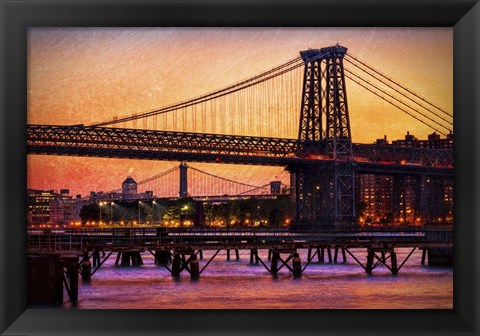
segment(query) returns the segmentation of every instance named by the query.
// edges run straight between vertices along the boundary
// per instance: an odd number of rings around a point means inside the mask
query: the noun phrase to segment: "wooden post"
[[[82,281],[86,282],[90,282],[91,278],[91,264],[89,260],[87,259],[83,261],[81,268],[81,273]]]
[[[271,272],[273,275],[277,275],[278,271],[278,265],[279,253],[275,251],[273,251],[269,250],[272,252],[271,255]]]
[[[121,266],[125,267],[126,266],[130,266],[130,257],[131,253],[129,252],[122,252],[121,265]]]
[[[170,251],[160,251],[156,250],[155,253],[155,263],[158,265],[165,265],[171,263],[171,256],[169,252]]]
[[[91,265],[89,257],[88,252],[83,253],[83,257],[81,267],[81,273],[82,281],[89,282],[91,279]]]
[[[296,251],[293,256],[292,263],[293,274],[294,278],[299,278],[303,275],[302,274],[301,260],[298,253]]]
[[[122,254],[123,253],[119,251],[118,253],[117,251],[117,258],[116,256],[115,266],[118,266],[119,264],[120,259]]]
[[[345,248],[340,249],[342,250],[342,255],[343,263],[346,263],[347,257],[346,259],[346,255]]]
[[[180,255],[176,254],[175,254],[173,258],[172,265],[172,276],[179,276],[180,274],[181,263],[181,259]]]
[[[98,267],[99,266],[101,261],[100,260],[100,252],[96,250],[94,250],[93,253],[93,265],[94,267]]]
[[[190,264],[190,268],[191,280],[197,280],[199,277],[199,263],[197,259],[197,257],[195,253],[192,253],[191,255]]]
[[[422,265],[425,265],[426,255],[428,250],[427,248],[423,248],[421,262]]]
[[[72,302],[75,303],[78,301],[78,272],[77,267],[76,265],[72,263],[72,264],[68,266],[67,271],[68,276],[70,285],[70,293],[69,297]]]
[[[239,250],[237,249],[235,249],[236,259],[238,262],[239,258]]]
[[[334,263],[337,263],[338,257],[338,248],[339,247],[335,246],[334,255]]]
[[[365,269],[367,274],[371,274],[372,273],[373,261],[375,252],[369,249],[368,248],[367,260],[366,269]]]
[[[136,252],[132,252],[131,259],[132,257],[132,266],[139,266],[143,265],[143,262],[140,251],[134,251]]]
[[[332,257],[331,248],[329,247],[327,248],[329,263],[332,263]]]
[[[324,263],[324,259],[325,255],[324,252],[324,248],[319,248],[318,251],[318,262],[323,263]]]
[[[398,273],[397,259],[396,252],[392,251],[390,254],[391,264],[392,271],[392,275],[397,275]]]

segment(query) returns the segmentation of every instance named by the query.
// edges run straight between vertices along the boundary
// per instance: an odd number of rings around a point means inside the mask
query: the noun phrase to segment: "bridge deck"
[[[27,150],[29,154],[106,157],[138,159],[245,164],[277,166],[302,165],[321,165],[332,166],[332,159],[321,155],[313,156],[299,152],[298,140],[293,139],[197,133],[98,127],[74,126],[27,125]],[[355,159],[354,165],[359,172],[388,174],[421,173],[448,175],[453,176],[453,150],[447,149],[410,148],[389,145],[353,144]]]

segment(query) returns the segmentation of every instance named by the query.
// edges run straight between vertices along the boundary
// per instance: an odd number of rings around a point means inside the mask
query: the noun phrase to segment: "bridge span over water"
[[[379,70],[347,52],[347,47],[338,45],[302,51],[298,57],[243,81],[204,95],[150,111],[86,125],[27,125],[27,149],[29,154],[65,155],[141,159],[283,166],[290,172],[292,193],[295,204],[295,224],[329,228],[354,224],[357,220],[355,193],[355,176],[359,174],[379,174],[392,175],[397,181],[396,198],[401,198],[403,178],[407,175],[418,185],[417,207],[422,218],[435,217],[441,207],[442,190],[434,190],[453,180],[453,148],[420,148],[382,144],[353,144],[347,96],[347,79],[396,108],[401,113],[428,127],[438,135],[450,136],[453,142],[453,115],[384,74]],[[279,136],[275,130],[289,129],[290,124],[298,127],[297,138]],[[300,115],[296,124],[286,112],[288,106],[300,106]],[[158,117],[164,122],[158,131],[147,128],[149,120],[158,121]],[[144,129],[117,126],[132,123],[136,126],[137,121],[144,121]],[[219,120],[206,118],[206,110],[221,116]],[[298,70],[302,70],[300,84],[293,75]],[[245,135],[246,128],[250,132],[268,134]]]

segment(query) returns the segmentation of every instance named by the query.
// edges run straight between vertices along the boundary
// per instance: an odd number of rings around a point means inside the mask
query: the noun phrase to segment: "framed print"
[[[421,1],[406,3],[384,1],[228,2],[205,1],[29,2],[2,1],[1,220],[1,297],[0,332],[5,335],[66,334],[223,334],[227,335],[306,334],[478,334],[478,291],[478,149],[479,32],[480,6],[477,1]],[[396,79],[408,73],[421,84],[420,70],[439,80],[420,93]],[[238,267],[253,274],[235,285],[224,273]],[[52,251],[76,251],[70,260],[63,253],[58,273],[44,262],[59,257]],[[255,171],[237,166],[228,175],[201,165],[255,165]],[[383,117],[371,117],[370,97],[382,98]],[[291,46],[297,57],[280,65],[283,44]],[[160,190],[169,183],[151,183],[168,175],[180,185],[172,191]],[[413,252],[419,274],[402,278]],[[424,271],[418,263],[427,261],[454,267]],[[349,108],[362,111],[362,119],[349,118]],[[264,166],[288,167],[270,174]],[[408,117],[424,125],[409,129]],[[296,125],[287,136],[282,124]],[[392,105],[403,113],[387,114]],[[162,277],[146,285],[153,273]],[[215,276],[203,278],[205,268]],[[52,300],[72,304],[51,305]],[[157,158],[173,163],[159,165]],[[397,246],[414,249],[398,252]]]

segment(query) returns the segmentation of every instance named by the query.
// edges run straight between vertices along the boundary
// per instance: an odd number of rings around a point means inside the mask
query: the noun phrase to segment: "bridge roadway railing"
[[[332,246],[366,247],[388,245],[399,247],[453,247],[453,227],[396,227],[394,228],[375,228],[351,230],[313,230],[291,231],[287,228],[190,228],[126,228],[98,229],[86,228],[76,229],[28,230],[27,239],[27,247],[29,251],[78,251],[79,253],[96,249],[117,250],[136,248],[145,250],[190,248],[203,250],[225,248],[285,248],[305,248],[317,246]]]

